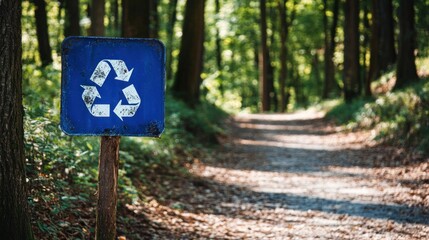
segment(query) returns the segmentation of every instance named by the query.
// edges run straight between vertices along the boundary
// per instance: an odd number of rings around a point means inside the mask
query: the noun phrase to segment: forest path
[[[429,239],[429,164],[427,160],[411,161],[416,158],[399,149],[385,146],[375,146],[371,141],[371,132],[345,132],[325,121],[322,113],[314,111],[306,111],[293,114],[244,114],[236,116],[229,124],[230,133],[219,152],[213,153],[216,157],[210,161],[206,160],[194,165],[191,172],[197,176],[189,185],[180,184],[182,190],[171,204],[181,209],[173,214],[177,220],[169,221],[168,227],[175,237],[183,239],[315,239]]]

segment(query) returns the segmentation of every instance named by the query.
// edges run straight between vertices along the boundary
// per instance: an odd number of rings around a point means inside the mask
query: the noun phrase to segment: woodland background
[[[88,238],[94,230],[94,192],[96,188],[99,141],[96,137],[72,137],[64,135],[59,128],[61,57],[61,43],[66,36],[94,36],[158,38],[166,44],[166,130],[161,139],[122,138],[120,147],[119,212],[126,212],[125,205],[151,200],[148,196],[162,188],[162,179],[189,174],[184,167],[201,157],[212,154],[219,137],[227,134],[221,124],[230,115],[241,111],[254,112],[289,112],[312,107],[327,111],[327,118],[351,131],[364,128],[375,129],[377,140],[427,154],[429,147],[429,16],[429,1],[395,0],[354,1],[350,0],[149,0],[22,0],[19,7],[5,0],[0,3],[0,25],[2,30],[7,29],[6,18],[22,11],[22,16],[14,22],[21,25],[22,61],[22,80],[24,145],[26,181],[32,230],[39,239]],[[119,223],[125,223],[129,220],[126,213],[119,216]],[[2,52],[2,59],[11,59],[12,52]],[[0,104],[0,112],[6,112],[6,108]],[[166,196],[158,195],[161,200]]]

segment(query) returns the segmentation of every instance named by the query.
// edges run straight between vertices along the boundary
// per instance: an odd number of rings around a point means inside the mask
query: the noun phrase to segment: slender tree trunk
[[[368,48],[369,40],[370,25],[369,22],[369,2],[365,2],[363,7],[364,7],[363,22],[364,28],[363,37],[364,37],[363,41],[362,62],[362,76],[364,85],[363,87],[364,93],[366,97],[370,97],[372,95],[371,88],[371,81],[369,77],[368,78],[369,74],[367,74],[367,65],[366,56]]]
[[[110,10],[111,14],[110,20],[112,28],[114,29],[115,33],[119,33],[119,4],[118,0],[111,0],[111,6]]]
[[[359,75],[360,68],[359,63],[359,2],[356,0],[346,0],[345,9],[344,41],[344,75],[343,79],[344,83],[344,95],[346,102],[350,102],[354,99],[359,96],[360,92],[359,83],[360,80]]]
[[[167,79],[170,79],[169,80],[173,78],[173,70],[172,66],[173,62],[172,50],[173,46],[174,28],[177,18],[177,4],[178,0],[170,0],[170,4],[169,15],[170,13],[169,23],[167,27],[167,48],[166,46],[167,54],[167,62],[166,66],[167,70]]]
[[[150,5],[150,37],[153,38],[158,38],[159,27],[159,23],[158,8],[158,0],[148,0]]]
[[[204,27],[204,13],[205,1],[201,0],[197,1],[193,0],[187,0],[186,4],[184,24],[183,25],[183,32],[179,57],[178,69],[175,81],[172,89],[175,96],[185,101],[189,106],[194,107],[199,103],[199,99],[201,78],[200,76],[203,65],[203,59]]]
[[[266,56],[268,66],[267,73],[269,95],[270,111],[271,109],[275,112],[279,111],[278,110],[278,103],[277,94],[274,83],[275,81],[274,77],[275,67],[272,63],[271,60],[271,54],[270,49],[274,49],[275,39],[275,35],[278,30],[277,27],[277,17],[276,13],[277,13],[276,9],[275,9],[271,7],[269,9],[269,13],[270,19],[269,17],[271,28],[271,33],[269,37],[269,46],[267,43],[268,49],[267,54],[267,58]]]
[[[267,80],[268,74],[268,63],[267,58],[268,54],[267,41],[267,33],[266,10],[266,0],[260,0],[260,25],[261,39],[259,55],[259,91],[261,102],[261,112],[269,111],[270,106],[269,99],[269,93],[268,78]]]
[[[9,239],[24,240],[33,239],[28,209],[25,170],[24,147],[23,120],[22,91],[22,75],[21,71],[22,67],[21,53],[22,55],[21,40],[21,2],[13,0],[1,0],[0,5],[0,64],[1,68],[0,73],[0,127],[1,131],[0,146],[0,239]]]
[[[216,26],[216,37],[215,41],[216,47],[216,63],[219,74],[220,83],[219,88],[220,92],[223,96],[224,92],[224,90],[222,74],[222,52],[221,43],[220,30],[218,26]],[[220,13],[220,0],[215,0],[215,6],[216,22],[218,22],[220,17],[219,15]]]
[[[286,89],[285,89],[287,73],[287,38],[288,32],[287,19],[287,15],[286,6],[287,0],[277,0],[280,20],[280,37],[281,41],[280,50],[280,76],[279,80],[280,94],[280,112],[284,112],[286,108],[287,104],[286,99]]]
[[[368,81],[371,82],[381,76],[382,72],[386,71],[388,67],[396,61],[396,55],[394,43],[394,30],[393,13],[392,0],[372,0],[372,16],[371,37],[371,41],[370,46],[371,50],[370,67],[368,77]]]
[[[380,65],[381,71],[385,71],[391,65],[395,63],[396,59],[396,54],[394,38],[394,26],[393,11],[392,0],[379,0],[375,2],[379,3],[380,29],[379,27],[380,35],[380,53],[382,56],[380,59]]]
[[[64,33],[65,37],[72,36],[78,36],[81,34],[80,31],[80,24],[79,26],[80,19],[79,14],[80,16],[79,1],[80,0],[65,0],[65,9],[66,17],[64,29]]]
[[[328,10],[327,0],[324,0],[324,14],[323,18],[325,34],[325,39],[324,37],[325,43],[324,61],[325,70],[324,74],[325,76],[325,80],[322,98],[326,99],[330,97],[335,85],[335,67],[333,59],[335,48],[335,43],[336,31],[338,23],[339,7],[339,0],[334,0],[333,13],[333,18],[331,27],[329,28],[327,12]]]
[[[127,37],[143,38],[147,38],[151,37],[150,24],[150,14],[151,10],[150,5],[150,1],[144,0],[146,1],[138,0],[122,0],[122,7],[123,11],[122,18],[123,18],[122,23],[122,36]]]
[[[90,10],[90,16],[91,22],[90,35],[97,36],[104,36],[105,34],[104,18],[105,14],[105,0],[92,0],[92,4]]]
[[[316,93],[318,96],[322,96],[323,92],[323,85],[322,80],[320,76],[319,63],[319,54],[316,50],[316,52],[313,57],[312,66],[312,73],[315,79],[316,83]]]
[[[416,38],[415,23],[414,0],[400,0],[399,11],[399,24],[400,28],[399,39],[399,47],[397,69],[397,80],[395,85],[395,89],[401,88],[414,81],[418,80],[417,70],[416,68],[414,50],[415,52],[415,44]]]
[[[38,46],[40,57],[42,64],[42,66],[45,66],[53,62],[52,56],[52,52],[51,47],[49,41],[48,27],[47,20],[46,3],[45,0],[34,0],[35,8],[36,29],[37,33]]]

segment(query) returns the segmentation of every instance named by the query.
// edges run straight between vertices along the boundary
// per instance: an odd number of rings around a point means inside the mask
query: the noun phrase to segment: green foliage
[[[342,103],[338,105],[328,112],[327,117],[333,119],[342,124],[346,124],[349,129],[363,128],[376,130],[378,134],[377,139],[408,147],[414,147],[428,154],[429,152],[429,84],[428,79],[424,79],[419,83],[400,91],[389,93],[372,100],[366,100],[360,99],[355,101],[350,104]]]

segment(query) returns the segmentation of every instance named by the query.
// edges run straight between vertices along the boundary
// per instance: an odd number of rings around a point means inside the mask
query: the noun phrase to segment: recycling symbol
[[[106,80],[112,68],[116,74],[115,80],[128,82],[134,69],[129,70],[123,60],[112,60],[104,59],[99,62],[91,76],[89,79],[101,88]],[[133,117],[140,106],[141,100],[133,84],[132,84],[122,89],[122,91],[128,104],[122,104],[122,100],[119,101],[113,111],[123,122],[123,117]],[[80,85],[84,90],[82,96],[82,98],[89,112],[95,117],[110,117],[110,104],[94,104],[97,97],[98,98],[102,98],[98,91],[96,86]]]

